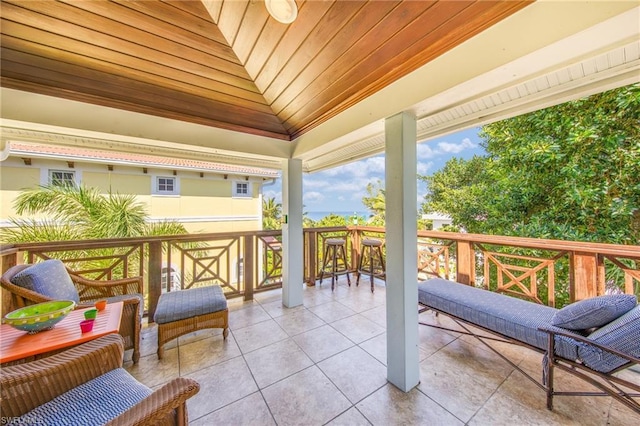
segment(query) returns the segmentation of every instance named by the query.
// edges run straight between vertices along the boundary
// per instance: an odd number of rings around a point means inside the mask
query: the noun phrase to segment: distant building
[[[262,229],[262,185],[273,181],[280,175],[277,171],[257,168],[139,154],[131,154],[63,146],[9,141],[0,155],[0,227],[10,226],[9,217],[18,217],[12,205],[21,190],[47,184],[61,184],[74,183],[96,188],[103,193],[113,192],[133,194],[146,206],[151,221],[174,220],[183,224],[189,232],[230,232]]]
[[[441,228],[445,225],[451,225],[453,221],[451,217],[447,215],[433,212],[434,213],[423,214],[422,217],[423,220],[431,220],[433,223],[433,231]]]

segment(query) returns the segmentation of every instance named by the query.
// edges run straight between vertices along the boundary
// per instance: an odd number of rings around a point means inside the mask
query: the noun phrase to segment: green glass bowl
[[[24,307],[13,311],[7,314],[1,321],[17,329],[28,332],[33,333],[53,328],[53,326],[69,314],[75,308],[76,302],[69,300],[60,300],[41,303]]]

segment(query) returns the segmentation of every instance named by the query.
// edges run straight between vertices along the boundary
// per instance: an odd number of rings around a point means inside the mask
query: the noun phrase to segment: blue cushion
[[[636,299],[634,295],[618,294],[611,294],[592,298],[573,303],[559,310],[552,318],[552,325],[572,330],[584,330],[605,325],[609,323],[632,309],[636,306]]]
[[[588,339],[602,345],[616,350],[623,353],[640,359],[640,304],[633,309],[605,326],[600,328],[588,336]],[[578,354],[586,366],[602,373],[608,373],[628,363],[626,360],[617,356],[585,344],[580,346]]]
[[[69,275],[63,263],[57,259],[50,259],[43,262],[37,263],[17,273],[11,280],[13,284],[38,293],[55,300],[72,300],[79,304],[79,297],[78,292]]]
[[[102,425],[113,419],[150,395],[152,391],[132,377],[124,368],[118,368],[110,371],[59,396],[16,419],[9,423],[19,425],[27,424],[61,426]]]
[[[154,321],[159,324],[167,323],[211,313],[227,309],[227,302],[224,293],[219,285],[209,286],[179,291],[175,291],[162,294],[158,302],[154,317]]]
[[[544,350],[548,347],[548,334],[538,328],[550,328],[550,322],[557,309],[478,288],[441,279],[435,278],[419,284],[419,302],[425,305],[453,315],[477,325]],[[563,356],[575,358],[575,347],[571,350],[565,347],[568,339],[558,343],[562,348]]]

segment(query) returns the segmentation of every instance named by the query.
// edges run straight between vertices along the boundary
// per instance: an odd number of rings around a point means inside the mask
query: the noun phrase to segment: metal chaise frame
[[[544,391],[547,396],[547,409],[553,410],[553,396],[610,396],[640,415],[640,402],[634,399],[640,398],[640,385],[612,375],[634,365],[640,365],[640,359],[599,344],[577,334],[561,332],[542,328],[538,330],[549,333],[548,348],[544,350],[461,318],[449,313],[420,303],[419,314],[429,310],[433,311],[437,315],[442,314],[450,318],[465,331],[456,330],[441,326],[420,321],[418,324],[438,329],[473,336],[492,351]],[[582,344],[586,344],[620,357],[629,362],[606,374],[591,369],[583,364],[560,357],[555,354],[555,336],[564,336],[575,340]],[[519,345],[545,355],[541,382],[537,380],[489,344],[491,340],[505,343]],[[554,368],[558,368],[579,378],[601,390],[601,392],[571,391],[554,391]],[[499,337],[483,336],[473,332],[466,325],[472,326]]]

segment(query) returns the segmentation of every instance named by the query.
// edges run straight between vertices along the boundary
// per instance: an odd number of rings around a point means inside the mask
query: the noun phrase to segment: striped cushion
[[[552,325],[572,330],[584,330],[605,325],[609,323],[632,309],[636,306],[636,299],[635,295],[617,294],[605,295],[588,299],[573,303],[559,310],[552,318]]]
[[[551,326],[551,319],[558,310],[554,308],[546,306],[462,284],[436,278],[419,284],[419,302],[425,305],[453,315],[476,325],[512,338],[543,350],[548,348],[548,334],[539,330],[540,327],[566,332],[566,330]],[[556,353],[562,357],[574,360],[577,358],[577,342],[569,338],[556,338]]]
[[[31,290],[55,300],[72,300],[79,304],[79,295],[63,263],[57,259],[50,259],[43,262],[37,263],[21,271],[11,278],[11,282],[16,285],[26,289]]]
[[[61,426],[101,425],[113,419],[147,397],[152,393],[151,389],[141,384],[122,368],[118,368],[111,371],[71,390],[38,407],[18,418],[13,419],[9,424],[21,425],[25,424]]]
[[[227,309],[227,303],[226,298],[220,286],[219,285],[210,286],[179,291],[175,291],[162,294],[158,302],[154,317],[154,321],[159,324],[169,323]]]
[[[588,336],[589,339],[604,346],[609,347],[625,354],[640,358],[640,304],[633,309],[615,320],[597,330]],[[583,361],[585,365],[594,370],[604,373],[608,373],[627,363],[624,359],[588,345],[581,345],[578,351],[578,355]]]

